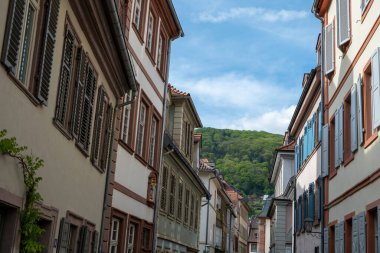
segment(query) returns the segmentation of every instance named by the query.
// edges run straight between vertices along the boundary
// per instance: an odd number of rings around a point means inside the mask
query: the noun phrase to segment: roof
[[[172,85],[170,84],[168,85],[169,91],[170,91],[172,96],[190,96],[190,93],[184,92],[179,90]]]
[[[293,139],[293,141],[286,145],[284,145],[276,149],[276,151],[294,151],[295,146],[295,142]]]
[[[267,218],[268,216],[269,209],[271,205],[272,199],[273,196],[268,197],[265,201],[264,199],[264,202],[263,207],[261,213],[257,216],[260,218]]]

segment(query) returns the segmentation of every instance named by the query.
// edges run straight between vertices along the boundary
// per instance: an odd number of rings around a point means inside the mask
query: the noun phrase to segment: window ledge
[[[354,155],[352,152],[351,155],[344,160],[343,165],[344,167],[348,166],[351,162],[352,161],[354,160]]]
[[[134,23],[132,23],[132,27],[135,32],[137,37],[139,40],[141,44],[141,46],[144,42],[144,41],[140,32]]]
[[[106,169],[103,169],[93,162],[92,161],[92,165],[102,174],[104,174],[105,170]]]
[[[362,11],[361,19],[361,23],[363,23],[368,13],[370,8],[371,8],[373,1],[374,0],[370,0],[364,9],[363,13]]]
[[[16,85],[27,97],[32,103],[34,106],[38,106],[41,105],[40,101],[24,86],[14,75],[8,72],[8,75],[10,78]]]
[[[163,82],[165,82],[164,73],[163,75],[162,70],[159,69],[157,65],[156,68],[156,69],[159,75]]]
[[[89,157],[89,152],[82,147],[77,141],[75,145],[79,150],[86,158]]]
[[[334,168],[333,171],[330,171],[329,176],[329,180],[333,179],[337,174],[337,169]]]
[[[145,166],[147,166],[147,163],[144,158],[139,155],[136,153],[135,154],[135,158]]]
[[[122,147],[128,152],[132,155],[133,155],[134,151],[130,146],[121,139],[119,139],[119,142],[118,142],[121,147]]]
[[[53,121],[53,125],[65,136],[68,140],[72,140],[73,138],[73,137],[69,131],[63,126],[54,118]]]
[[[148,56],[148,57],[150,60],[153,66],[157,65],[156,64],[151,52],[149,50],[146,46],[145,49],[145,51]]]
[[[365,140],[364,145],[364,149],[365,149],[371,145],[378,137],[378,130],[376,130],[374,134],[367,139]]]

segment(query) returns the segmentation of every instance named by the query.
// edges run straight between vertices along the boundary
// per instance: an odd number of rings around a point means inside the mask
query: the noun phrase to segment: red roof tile
[[[168,86],[169,90],[173,96],[189,96],[190,94],[179,90],[170,84]]]

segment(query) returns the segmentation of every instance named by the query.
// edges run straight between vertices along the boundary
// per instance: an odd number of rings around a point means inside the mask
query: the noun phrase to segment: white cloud
[[[198,16],[199,21],[204,22],[218,23],[223,22],[234,19],[246,18],[250,18],[251,21],[255,21],[268,22],[273,23],[279,21],[288,21],[305,18],[309,14],[305,11],[287,10],[275,10],[253,7],[248,7],[246,8],[232,8],[227,11],[219,12],[215,13],[207,12],[203,12]]]
[[[229,124],[226,124],[225,127],[230,129],[249,130],[261,130],[273,133],[284,134],[287,128],[296,107],[295,105],[291,105],[291,106],[277,110],[266,112],[256,117],[249,116],[245,116]]]

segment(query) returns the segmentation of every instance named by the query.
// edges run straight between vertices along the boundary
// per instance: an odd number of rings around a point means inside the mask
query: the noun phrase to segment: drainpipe
[[[313,6],[311,11],[315,16],[315,17],[321,21],[321,72],[321,107],[323,111],[322,118],[322,125],[324,125],[324,109],[325,105],[324,96],[324,69],[325,63],[324,50],[324,46],[323,46],[325,34],[324,25],[324,18],[319,16],[316,11],[314,7],[319,0],[314,0]],[[324,194],[325,196],[324,178],[321,177],[320,183],[321,187],[321,197],[320,201],[321,217],[320,227],[321,237],[321,242],[320,249],[321,247],[321,252],[324,253],[324,221],[325,223],[324,216]],[[322,135],[321,139],[323,139],[323,131],[321,131]]]
[[[297,214],[296,204],[294,204],[293,207],[293,215],[294,219],[293,224],[293,239],[294,243],[293,248],[293,253],[296,253],[296,234],[297,234],[295,226],[297,217],[296,212]],[[294,183],[294,203],[297,203],[296,192],[297,194],[296,187],[296,178],[295,176]]]

